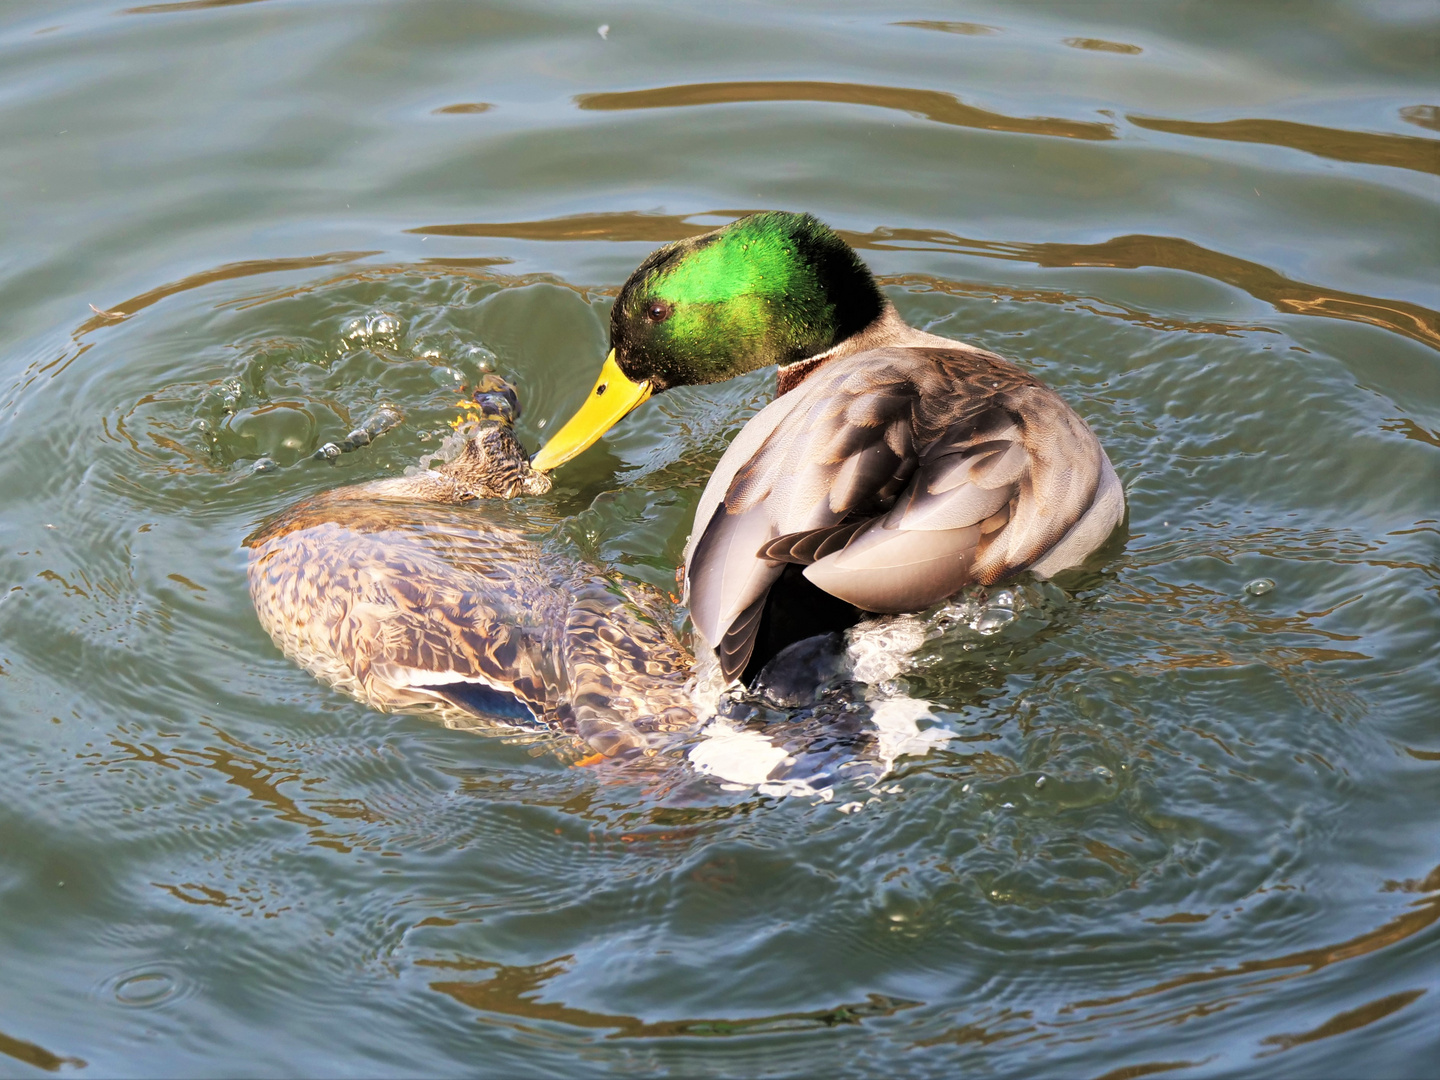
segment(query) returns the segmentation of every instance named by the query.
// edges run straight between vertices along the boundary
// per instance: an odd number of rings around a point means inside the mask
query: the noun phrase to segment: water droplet
[[[1258,596],[1263,595],[1271,591],[1275,588],[1275,582],[1267,578],[1257,578],[1247,583],[1244,587],[1244,591],[1251,596]]]
[[[1107,768],[1103,766],[1095,766],[1093,769],[1094,774],[1107,781],[1113,778],[1113,773]]]
[[[1039,789],[1044,787],[1047,781],[1047,776],[1042,775],[1035,781],[1035,787]]]
[[[280,467],[272,458],[267,457],[263,457],[256,460],[252,467],[252,473],[257,474],[272,473],[278,471]]]
[[[1006,802],[1002,804],[1002,808],[1009,809],[1014,808],[1015,804],[1011,802]]]

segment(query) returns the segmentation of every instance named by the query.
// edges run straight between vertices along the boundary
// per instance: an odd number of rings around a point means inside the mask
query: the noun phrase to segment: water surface
[[[33,1],[0,14],[0,577],[0,1072],[114,1075],[570,1075],[1421,1076],[1440,1050],[1440,736],[1436,718],[1440,491],[1440,21],[1425,3],[740,5],[209,0],[147,4]],[[957,735],[942,749],[903,759],[881,789],[810,800],[730,790],[695,775],[577,768],[526,745],[374,713],[325,689],[280,657],[250,612],[240,540],[266,514],[323,487],[398,473],[439,445],[461,386],[489,366],[523,387],[522,437],[534,447],[582,398],[604,353],[608,305],[629,271],[656,244],[765,208],[811,210],[855,243],[909,321],[1010,355],[1062,391],[1105,442],[1130,498],[1129,540],[996,636],[951,628],[928,643],[896,686]],[[556,477],[554,542],[640,582],[671,585],[700,488],[730,437],[774,390],[769,372],[659,397]],[[404,411],[402,426],[331,464],[310,458],[385,403]]]

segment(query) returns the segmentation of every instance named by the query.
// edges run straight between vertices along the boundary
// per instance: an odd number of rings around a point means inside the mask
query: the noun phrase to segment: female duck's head
[[[652,394],[676,386],[716,382],[772,364],[787,364],[822,352],[864,329],[880,315],[885,303],[867,267],[839,236],[808,214],[769,212],[748,217],[709,233],[673,243],[651,254],[629,278],[611,312],[610,353],[587,401],[534,458],[535,469],[550,470],[580,453]]]
[[[458,454],[438,471],[461,484],[470,497],[506,499],[521,495],[539,495],[550,491],[551,479],[532,467],[527,455],[514,435],[513,424],[520,414],[519,397],[513,386],[498,375],[486,374],[481,376],[465,409],[468,414],[460,423],[467,437]]]

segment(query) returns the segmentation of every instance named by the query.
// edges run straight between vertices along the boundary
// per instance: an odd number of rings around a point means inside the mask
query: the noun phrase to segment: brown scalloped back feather
[[[531,472],[507,427],[474,439],[446,469],[325,492],[282,511],[246,539],[249,587],[260,622],[286,655],[323,681],[379,710],[434,715],[453,727],[567,733],[607,756],[642,749],[650,732],[690,728],[696,717],[685,687],[692,661],[663,617],[667,602],[657,593],[610,577],[530,538],[531,522],[498,498],[548,489],[548,478]]]

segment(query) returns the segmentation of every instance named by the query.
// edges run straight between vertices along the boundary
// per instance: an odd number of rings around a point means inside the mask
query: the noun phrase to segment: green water
[[[0,1075],[160,1075],[1423,1076],[1440,1054],[1440,557],[1440,15],[1432,2],[811,5],[450,2],[12,0],[0,8]],[[250,611],[240,539],[265,515],[315,489],[400,472],[439,443],[460,385],[488,364],[520,384],[532,448],[579,403],[603,357],[610,297],[656,244],[763,208],[808,209],[847,234],[912,323],[1004,352],[1057,386],[1098,431],[1128,491],[1130,539],[1034,618],[983,641],[952,633],[928,645],[904,683],[958,738],[901,764],[887,790],[820,801],[728,791],[679,767],[657,777],[570,767],[518,745],[374,713],[327,690],[279,656]],[[702,482],[733,434],[774,388],[763,374],[657,398],[558,476],[550,502],[572,551],[659,586],[671,583]],[[308,458],[385,401],[405,412],[401,427],[331,465]],[[354,326],[383,313],[397,322],[366,338]]]

